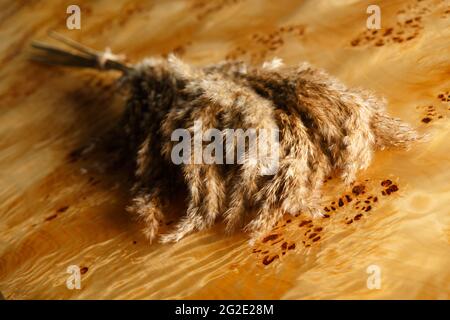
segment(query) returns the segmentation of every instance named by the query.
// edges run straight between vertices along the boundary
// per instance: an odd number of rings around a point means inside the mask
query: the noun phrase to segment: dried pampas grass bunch
[[[192,232],[209,228],[219,218],[223,219],[228,232],[242,226],[254,240],[271,230],[284,213],[296,214],[302,212],[320,217],[318,203],[323,182],[328,175],[339,175],[347,185],[355,180],[357,172],[368,167],[371,162],[374,150],[389,147],[407,147],[420,138],[415,130],[405,123],[386,114],[385,103],[367,91],[350,89],[328,74],[305,63],[298,66],[285,66],[278,58],[259,66],[251,66],[241,62],[224,62],[199,68],[190,66],[172,55],[167,59],[145,59],[136,65],[127,65],[114,55],[93,50],[54,33],[50,35],[68,46],[76,53],[40,43],[33,44],[45,54],[34,58],[39,61],[64,65],[122,71],[130,92],[121,124],[126,138],[126,151],[136,159],[135,184],[132,190],[134,197],[128,210],[143,219],[145,236],[151,241],[158,237],[158,230],[174,189],[184,186],[188,192],[187,212],[169,233],[160,236],[160,242],[175,242]],[[265,176],[259,174],[260,164],[251,161],[249,153],[245,153],[241,164],[209,164],[190,162],[176,166],[171,159],[171,151],[174,145],[170,135],[176,128],[184,128],[194,134],[195,122],[201,120],[204,129],[213,128],[223,131],[228,128],[279,129],[279,167],[273,175]]]

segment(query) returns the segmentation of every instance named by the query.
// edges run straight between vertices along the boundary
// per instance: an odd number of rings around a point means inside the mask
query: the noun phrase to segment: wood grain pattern
[[[310,298],[450,298],[450,243],[450,145],[447,140],[450,129],[450,2],[439,0],[378,1],[382,11],[382,29],[374,33],[365,29],[369,0],[260,1],[252,0],[186,1],[77,1],[82,11],[81,30],[65,30],[67,1],[0,1],[0,220],[0,290],[7,299],[58,299],[277,298],[301,299]],[[272,233],[253,247],[248,246],[245,234],[226,236],[220,226],[189,237],[174,245],[148,245],[140,232],[140,225],[126,213],[129,183],[125,169],[104,164],[107,153],[80,154],[79,147],[94,145],[114,124],[121,112],[123,100],[114,83],[119,74],[42,66],[28,61],[30,42],[35,39],[43,40],[48,29],[55,29],[76,40],[100,50],[108,46],[116,53],[124,53],[132,61],[174,52],[190,63],[201,64],[236,58],[258,63],[276,56],[291,64],[307,61],[325,69],[349,85],[367,88],[389,99],[389,112],[431,134],[430,141],[408,152],[386,151],[377,153],[373,166],[361,174],[356,189],[347,189],[333,180],[327,182],[323,200],[325,218],[312,221],[302,215],[285,218]],[[374,263],[382,269],[382,285],[380,290],[368,290],[366,268]],[[81,267],[81,290],[69,290],[65,285],[70,264]]]

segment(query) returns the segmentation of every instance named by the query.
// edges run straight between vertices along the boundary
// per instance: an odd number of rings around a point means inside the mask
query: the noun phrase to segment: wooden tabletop
[[[0,213],[0,290],[7,299],[65,299],[274,298],[302,299],[309,298],[449,298],[450,270],[450,144],[448,140],[450,128],[450,6],[447,0],[380,0],[381,30],[368,30],[366,24],[370,1],[345,0],[282,0],[276,1],[236,0],[200,1],[78,1],[81,16],[80,29],[68,30],[66,25],[68,1],[21,1],[0,1]],[[389,100],[389,112],[430,135],[429,141],[413,147],[410,151],[388,150],[377,152],[373,165],[361,174],[355,188],[347,188],[334,178],[327,182],[322,199],[324,218],[312,220],[306,215],[286,216],[273,232],[251,247],[244,232],[227,236],[220,224],[207,231],[192,235],[173,245],[148,244],[140,231],[141,227],[125,210],[129,200],[127,169],[110,165],[107,154],[97,154],[97,143],[116,122],[123,108],[124,98],[114,85],[119,74],[39,65],[29,61],[31,40],[46,40],[47,30],[54,30],[96,49],[112,48],[112,52],[126,54],[130,62],[174,52],[187,62],[199,65],[229,59],[242,59],[250,63],[259,63],[277,56],[291,65],[306,61],[323,68],[349,85],[368,89]],[[78,275],[79,289],[75,286]]]

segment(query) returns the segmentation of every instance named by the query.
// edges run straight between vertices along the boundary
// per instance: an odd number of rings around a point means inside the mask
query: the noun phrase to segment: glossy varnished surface
[[[382,29],[375,33],[365,31],[367,1],[336,0],[302,1],[148,1],[81,1],[82,30],[65,31],[66,1],[1,1],[0,20],[0,279],[0,290],[7,299],[194,298],[450,298],[450,144],[448,140],[450,125],[450,5],[448,1],[380,1],[382,12]],[[174,245],[147,244],[140,231],[140,225],[126,213],[129,182],[124,168],[102,163],[107,155],[79,154],[79,147],[93,145],[115,122],[124,103],[113,84],[118,75],[40,66],[27,61],[31,39],[44,39],[48,29],[55,29],[98,50],[108,46],[115,52],[125,53],[132,62],[148,56],[166,54],[173,51],[190,63],[199,64],[215,62],[227,58],[236,58],[258,63],[277,55],[290,65],[306,60],[325,69],[349,85],[367,88],[387,98],[390,112],[431,135],[430,140],[407,152],[394,150],[378,152],[372,166],[360,175],[355,188],[346,188],[333,179],[326,183],[323,201],[324,218],[311,221],[303,215],[288,218],[266,237],[250,248],[245,233],[226,236],[220,226],[189,237]],[[79,265],[82,273],[81,290],[70,290],[65,286],[68,265]],[[381,290],[368,290],[366,268],[371,265],[380,266],[382,274]]]

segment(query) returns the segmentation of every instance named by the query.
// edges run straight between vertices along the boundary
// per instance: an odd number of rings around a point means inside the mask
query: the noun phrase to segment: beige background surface
[[[372,1],[341,0],[279,1],[224,0],[214,1],[77,1],[82,11],[81,30],[65,30],[67,1],[2,1],[0,7],[0,288],[7,299],[226,298],[286,299],[325,298],[433,298],[448,299],[450,294],[450,142],[450,2],[437,0],[409,1],[376,1],[382,9],[382,29],[374,33],[366,30],[366,8]],[[48,29],[55,29],[98,50],[110,46],[114,52],[124,53],[134,62],[146,56],[166,54],[173,51],[192,64],[212,63],[227,58],[236,58],[258,63],[275,56],[283,58],[286,63],[295,64],[305,60],[325,69],[349,85],[367,88],[389,99],[389,112],[431,134],[431,140],[408,151],[379,151],[371,168],[360,174],[359,184],[364,186],[364,193],[356,195],[333,180],[328,181],[323,199],[324,211],[329,217],[312,221],[302,215],[286,218],[266,239],[249,248],[245,234],[225,236],[221,227],[190,236],[175,245],[148,245],[139,231],[140,227],[125,211],[128,185],[124,171],[103,165],[98,156],[78,156],[74,149],[91,144],[115,122],[124,102],[112,84],[117,75],[42,66],[28,62],[30,40],[44,40]],[[67,268],[77,264],[82,270],[81,290],[66,289]],[[369,265],[378,265],[381,271],[381,290],[369,290],[366,285]]]

